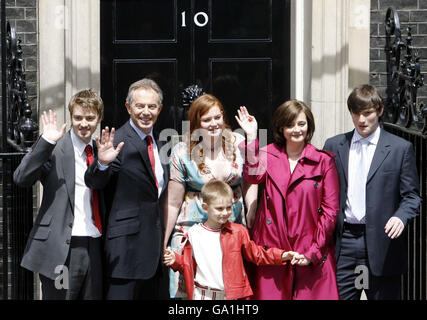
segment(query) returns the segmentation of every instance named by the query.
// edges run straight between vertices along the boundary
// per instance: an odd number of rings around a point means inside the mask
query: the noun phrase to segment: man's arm
[[[51,110],[49,110],[47,114],[45,110],[41,117],[40,121],[43,125],[43,131],[42,135],[34,145],[31,152],[24,157],[15,172],[13,178],[16,185],[23,187],[31,187],[37,180],[42,180],[48,170],[49,172],[51,165],[49,161],[56,144],[65,134],[66,124],[63,124],[59,130],[57,127],[57,120],[56,113]]]
[[[104,188],[108,182],[115,168],[120,168],[120,159],[119,154],[125,142],[120,142],[115,148],[114,145],[115,129],[111,128],[111,133],[109,133],[109,128],[105,127],[102,131],[100,140],[97,136],[96,138],[97,152],[96,162],[95,160],[90,167],[89,166],[85,173],[85,184],[91,189],[99,190]]]
[[[52,144],[46,141],[44,138],[40,137],[36,143],[33,147],[32,151],[25,156],[22,160],[20,164],[15,171],[13,175],[13,180],[15,184],[21,187],[30,187],[39,180],[42,181],[47,172],[51,167],[50,159],[56,144]]]
[[[393,217],[391,217],[384,228],[389,237],[393,239],[399,237],[409,221],[417,216],[419,212],[419,207],[422,201],[419,195],[419,181],[414,152],[412,144],[408,144],[404,154],[400,175],[399,193],[402,199],[401,200],[398,208]]]

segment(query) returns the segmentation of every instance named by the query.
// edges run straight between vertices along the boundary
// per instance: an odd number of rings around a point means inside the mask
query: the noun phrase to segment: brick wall
[[[406,28],[410,25],[413,38],[413,46],[418,50],[421,57],[420,63],[421,67],[421,71],[425,77],[425,85],[418,90],[418,102],[423,101],[427,106],[427,0],[371,0],[371,22],[370,51],[370,83],[379,87],[385,98],[385,89],[387,84],[386,63],[386,57],[384,49],[386,43],[385,32],[385,20],[387,9],[391,6],[397,10],[401,25],[402,40],[406,41],[407,32]]]
[[[21,44],[23,52],[23,56],[25,63],[26,76],[28,95],[29,101],[33,110],[33,119],[36,120],[37,118],[36,112],[37,108],[37,48],[37,0],[6,0],[6,19],[11,22],[11,25],[15,27],[17,37],[22,40]]]

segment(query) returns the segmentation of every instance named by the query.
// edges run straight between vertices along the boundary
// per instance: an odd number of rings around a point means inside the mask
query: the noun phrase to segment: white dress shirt
[[[355,200],[354,194],[359,191],[361,186],[358,186],[353,183],[355,179],[356,175],[360,174],[360,172],[357,172],[358,164],[354,163],[358,158],[356,155],[357,149],[361,147],[359,141],[364,140],[369,144],[367,144],[366,155],[365,159],[367,168],[365,170],[366,176],[368,175],[369,169],[377,146],[380,135],[381,130],[380,125],[371,135],[366,138],[364,138],[355,130],[352,138],[349,152],[348,173],[348,186],[346,203],[345,212],[345,220],[347,223],[358,224],[365,224],[365,217],[364,215],[360,221],[352,211],[352,205]],[[366,204],[366,198],[365,201]]]
[[[87,236],[95,238],[102,236],[95,225],[93,219],[91,201],[91,190],[86,185],[84,181],[84,176],[88,165],[86,164],[87,158],[85,150],[86,144],[81,139],[77,137],[72,128],[71,131],[71,139],[73,144],[75,160],[75,188],[74,211],[74,221],[72,231],[72,236]],[[89,144],[93,147],[91,139]]]

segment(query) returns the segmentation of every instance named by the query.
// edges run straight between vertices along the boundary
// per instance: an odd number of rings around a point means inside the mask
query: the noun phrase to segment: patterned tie
[[[149,157],[150,162],[154,176],[155,181],[157,189],[158,189],[158,182],[156,176],[155,165],[155,161],[153,148],[153,144],[152,137],[149,135],[146,136],[147,145],[147,149]]]
[[[98,194],[97,190],[91,190],[92,196],[91,195],[92,212],[95,225],[98,229],[101,234],[102,234],[101,220],[100,217],[99,209]],[[85,152],[87,156],[87,160],[86,163],[88,167],[93,163],[92,145],[87,145],[85,148]]]
[[[355,189],[354,202],[352,205],[352,212],[360,222],[365,215],[366,207],[366,189],[367,177],[369,169],[367,166],[367,148],[369,141],[362,139],[356,142],[359,144],[357,145],[358,149],[356,153],[356,160],[355,158],[357,164],[355,173],[356,172],[354,184],[356,187]]]

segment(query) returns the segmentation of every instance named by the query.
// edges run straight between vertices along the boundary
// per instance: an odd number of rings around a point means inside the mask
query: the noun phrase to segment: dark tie
[[[155,161],[153,148],[153,144],[152,137],[149,135],[146,136],[147,145],[147,149],[149,157],[150,162],[154,176],[157,189],[159,187],[158,184],[156,177],[155,165]]]
[[[99,209],[98,194],[97,190],[91,190],[92,195],[91,198],[92,210],[93,218],[95,225],[98,229],[101,234],[102,234],[101,220],[100,217]],[[86,163],[88,167],[92,164],[94,159],[93,160],[92,146],[88,144],[85,148],[86,156],[87,154],[87,159]]]

